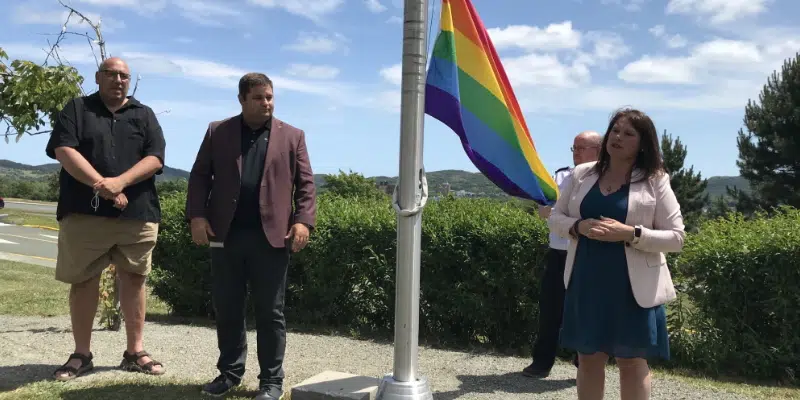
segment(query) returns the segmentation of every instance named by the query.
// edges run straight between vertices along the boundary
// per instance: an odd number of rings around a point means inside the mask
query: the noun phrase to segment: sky
[[[156,111],[167,141],[166,165],[189,170],[209,122],[238,115],[237,82],[245,72],[265,72],[275,83],[276,117],[304,130],[314,173],[360,172],[366,176],[397,176],[399,155],[403,0],[63,0],[101,26],[108,54],[124,58],[139,81],[135,97]],[[756,100],[769,76],[800,50],[800,29],[792,17],[800,14],[798,0],[472,0],[498,52],[520,104],[542,163],[551,171],[573,164],[569,149],[576,134],[587,129],[605,133],[611,112],[624,105],[639,108],[652,116],[660,135],[666,130],[689,147],[686,163],[705,176],[738,175],[736,140],[748,100]],[[43,62],[48,44],[61,30],[69,12],[55,0],[0,0],[0,45],[11,58]],[[425,116],[424,163],[427,171],[447,169],[477,170],[468,159],[456,134],[437,120]],[[94,91],[95,56],[86,37],[72,36],[62,42],[59,53],[86,77],[84,89]],[[53,163],[44,153],[47,135],[26,136],[18,143],[0,144],[0,158],[30,164]],[[429,0],[430,48],[438,31],[440,0]],[[73,17],[66,30],[85,34],[90,28]]]

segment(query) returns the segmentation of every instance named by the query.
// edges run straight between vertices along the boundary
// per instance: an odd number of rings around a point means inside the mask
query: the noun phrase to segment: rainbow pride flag
[[[437,119],[453,130],[459,136],[466,154],[477,168],[491,181],[509,195],[548,205],[554,203],[558,195],[558,188],[551,176],[540,161],[520,108],[496,51],[482,22],[469,0],[442,0],[441,11],[440,32],[435,42],[427,74],[425,113]]]

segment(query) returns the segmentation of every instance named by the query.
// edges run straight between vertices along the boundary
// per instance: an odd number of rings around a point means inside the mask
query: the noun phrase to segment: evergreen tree
[[[800,207],[800,150],[800,52],[795,57],[784,61],[781,74],[774,72],[763,87],[758,103],[750,100],[745,109],[744,123],[747,133],[740,129],[737,141],[739,152],[739,159],[737,163],[741,176],[749,181],[752,191],[750,195],[742,192],[729,190],[729,194],[736,199],[736,209],[742,213],[749,214],[760,208],[766,210],[783,205]]]
[[[665,131],[661,139],[661,150],[665,168],[671,177],[671,185],[680,205],[687,230],[691,230],[702,214],[704,209],[709,203],[709,196],[705,192],[707,185],[707,180],[702,178],[700,173],[695,173],[692,165],[687,169],[683,167],[688,150],[678,137],[674,139]]]

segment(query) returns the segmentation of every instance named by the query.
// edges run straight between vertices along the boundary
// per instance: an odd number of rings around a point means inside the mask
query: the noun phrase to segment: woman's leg
[[[651,389],[651,376],[649,367],[646,360],[641,358],[617,358],[616,360],[619,369],[621,400],[649,400]]]
[[[605,373],[605,368],[609,357],[603,353],[595,353],[589,355],[579,354],[579,363],[577,377],[577,391],[579,400],[602,400],[604,395]]]

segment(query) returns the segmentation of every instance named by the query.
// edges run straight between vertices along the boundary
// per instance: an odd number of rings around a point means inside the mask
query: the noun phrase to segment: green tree
[[[729,195],[735,198],[737,210],[749,216],[758,209],[769,211],[773,208],[783,205],[800,207],[800,118],[800,52],[795,57],[785,60],[780,75],[776,71],[769,77],[760,94],[758,103],[750,99],[745,109],[744,123],[747,133],[740,129],[737,141],[739,152],[737,163],[741,176],[748,180],[752,189],[750,195],[740,191],[729,190]]]
[[[340,170],[338,174],[334,175],[331,174],[325,175],[325,183],[323,186],[324,191],[332,195],[349,198],[376,199],[386,198],[388,195],[377,187],[376,182],[372,179],[365,177],[361,174],[354,172],[345,173]]]
[[[691,165],[687,170],[684,166],[686,156],[688,151],[686,146],[681,142],[679,137],[674,138],[665,131],[661,139],[661,147],[665,168],[671,176],[671,186],[678,200],[688,230],[693,229],[704,209],[709,203],[709,197],[705,192],[707,185],[707,180],[702,178],[700,172],[695,173]]]
[[[9,58],[6,52],[0,47],[0,107],[0,119],[6,126],[4,134],[7,144],[10,136],[15,136],[18,142],[25,133],[32,134],[45,133],[50,131],[40,131],[44,126],[50,125],[65,103],[81,93],[83,78],[74,67],[62,65],[49,66],[45,64],[41,65],[28,60],[14,60],[7,64]]]

